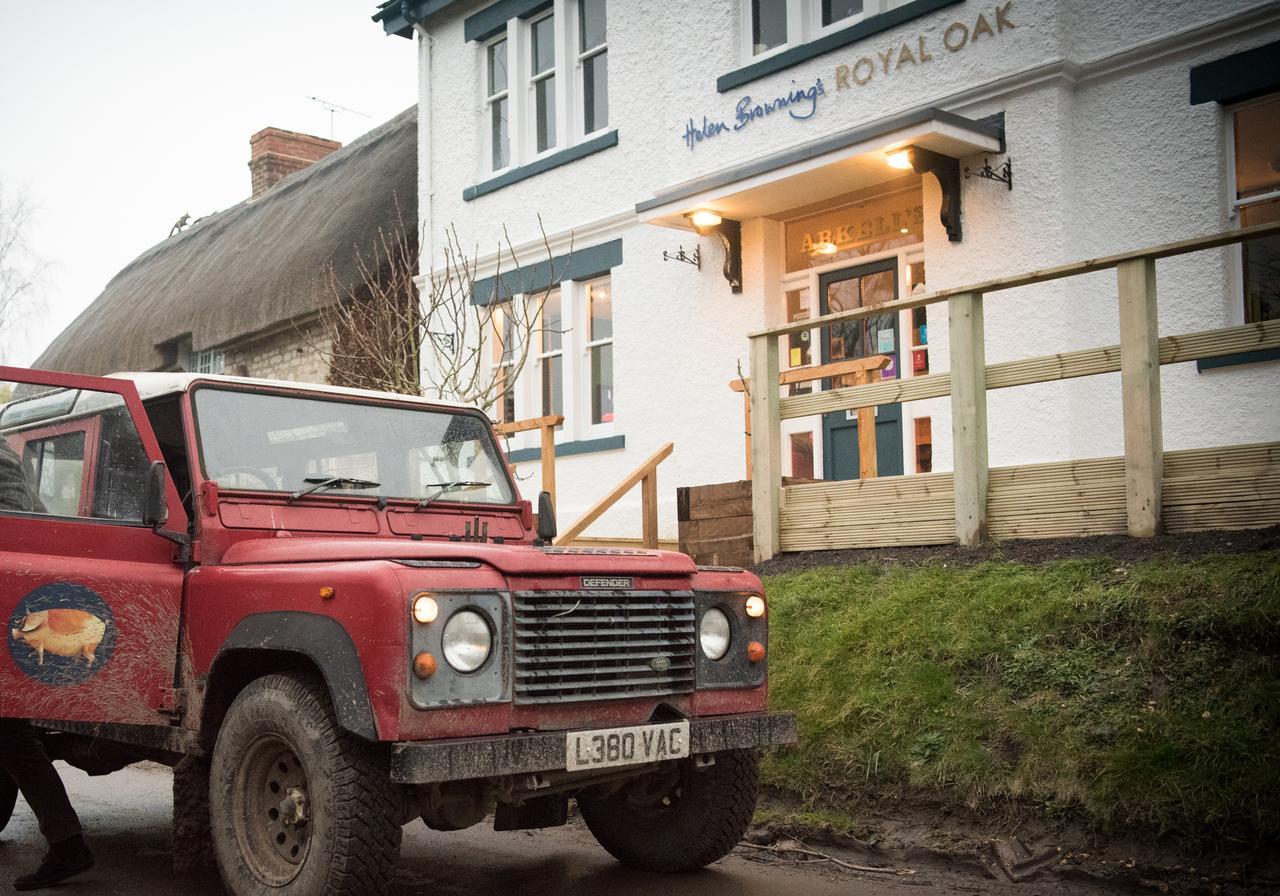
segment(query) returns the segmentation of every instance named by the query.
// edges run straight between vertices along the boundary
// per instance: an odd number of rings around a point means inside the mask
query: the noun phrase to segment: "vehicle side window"
[[[141,523],[150,460],[120,394],[0,382],[0,513],[11,512]]]
[[[80,516],[85,467],[85,432],[80,431],[27,442],[23,454],[23,467],[31,472],[37,497],[47,513],[63,516]]]
[[[124,406],[103,415],[94,486],[93,517],[122,520],[141,520],[149,467],[149,462],[136,429]]]
[[[144,407],[172,479],[178,491],[190,520],[194,517],[193,492],[188,455],[182,421],[180,396],[173,395],[150,401]]]

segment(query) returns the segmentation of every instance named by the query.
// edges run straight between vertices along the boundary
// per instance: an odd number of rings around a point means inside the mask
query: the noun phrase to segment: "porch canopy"
[[[936,108],[928,107],[868,125],[857,127],[674,185],[637,204],[636,210],[642,222],[692,230],[688,215],[703,208],[735,221],[771,215],[806,206],[901,176],[887,161],[889,154],[910,147],[921,148],[952,160],[1005,152],[1003,114],[977,121]]]

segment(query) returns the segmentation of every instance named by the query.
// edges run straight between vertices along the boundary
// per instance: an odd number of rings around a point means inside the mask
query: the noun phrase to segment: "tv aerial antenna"
[[[323,99],[316,96],[311,96],[307,99],[318,103],[330,113],[330,139],[332,140],[334,136],[334,119],[336,113],[348,113],[360,116],[366,118],[372,118],[367,114]]]

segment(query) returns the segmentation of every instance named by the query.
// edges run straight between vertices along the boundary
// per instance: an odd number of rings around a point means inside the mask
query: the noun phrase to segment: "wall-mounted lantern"
[[[722,243],[725,252],[724,275],[734,294],[742,293],[742,265],[741,226],[739,221],[724,218],[716,212],[706,209],[699,209],[687,215],[691,224],[700,235],[716,234]]]
[[[918,174],[931,173],[938,179],[942,195],[940,218],[950,241],[956,242],[962,240],[961,211],[961,186],[959,161],[955,158],[918,146],[909,146],[903,149],[891,151],[886,154],[886,161],[892,167],[904,170],[909,168]]]

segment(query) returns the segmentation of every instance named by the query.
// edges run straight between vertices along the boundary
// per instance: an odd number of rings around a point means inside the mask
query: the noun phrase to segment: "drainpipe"
[[[434,264],[434,240],[435,232],[433,210],[434,189],[431,144],[432,131],[431,126],[432,114],[431,70],[433,38],[421,23],[415,25],[419,46],[419,113],[417,142],[418,164],[418,217],[419,259],[418,281],[421,295],[429,292],[430,286],[425,280]],[[424,351],[419,354],[419,371],[420,383],[429,382],[427,373],[423,368],[429,354]]]

